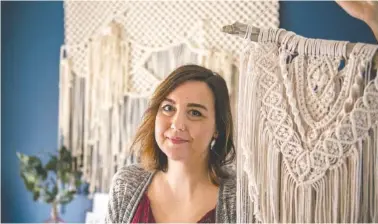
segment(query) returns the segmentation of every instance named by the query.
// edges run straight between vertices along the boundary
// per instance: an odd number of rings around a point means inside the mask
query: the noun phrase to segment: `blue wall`
[[[377,43],[371,30],[365,23],[350,16],[336,3],[332,1],[288,1],[286,2],[280,2],[280,23],[282,28],[292,31],[299,35],[309,38],[318,38],[334,40],[338,40],[354,42]]]
[[[59,69],[59,55],[60,47],[64,41],[63,2],[17,2],[1,2],[2,54],[2,80],[1,84],[2,110],[2,146],[1,169],[1,204],[2,222],[42,222],[49,218],[50,208],[45,204],[33,202],[31,194],[26,191],[20,178],[18,164],[15,152],[18,151],[29,154],[34,154],[44,151],[53,152],[57,150],[58,87]],[[80,196],[68,206],[62,218],[69,222],[84,222],[84,211],[91,204]]]
[[[63,14],[63,2],[1,2],[2,47],[1,90],[2,104],[1,111],[2,117],[1,188],[1,222],[41,222],[49,217],[49,206],[33,202],[30,194],[25,189],[19,177],[18,163],[15,152],[18,151],[29,154],[35,154],[42,151],[55,151],[57,143],[58,89],[59,61],[59,49],[63,42],[64,35]],[[306,37],[376,43],[371,31],[364,23],[349,16],[335,2],[280,2],[280,15],[281,27]],[[62,218],[68,222],[84,222],[84,211],[90,208],[90,201],[80,196],[68,206]]]

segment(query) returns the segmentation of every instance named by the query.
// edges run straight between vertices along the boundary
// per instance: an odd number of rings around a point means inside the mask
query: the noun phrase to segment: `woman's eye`
[[[190,113],[190,115],[197,117],[203,116],[202,115],[199,111],[195,110],[192,110],[188,113]]]
[[[168,112],[173,111],[173,107],[170,105],[166,105],[162,107],[163,111],[164,111]]]

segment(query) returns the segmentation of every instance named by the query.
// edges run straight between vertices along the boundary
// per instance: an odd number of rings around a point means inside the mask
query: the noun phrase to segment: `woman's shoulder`
[[[142,166],[138,164],[131,165],[125,166],[117,170],[116,174],[113,177],[110,191],[109,196],[109,207],[107,215],[106,222],[117,223],[121,223],[125,222],[129,223],[131,219],[133,210],[137,205],[142,194],[151,176],[151,172],[149,172],[142,168]]]
[[[233,168],[229,167],[225,167],[225,172],[228,174],[226,178],[221,179],[220,189],[221,191],[218,200],[218,207],[220,210],[217,217],[217,221],[221,223],[235,223],[236,221],[236,197],[237,183],[236,172]]]
[[[226,184],[228,186],[235,186],[236,188],[236,172],[233,166],[225,166],[223,169],[223,171],[227,174],[226,178],[223,179],[223,184]]]
[[[228,166],[223,168],[224,172],[228,175],[227,176],[221,180],[221,184],[222,194],[228,197],[236,197],[236,186],[237,184],[236,171],[231,167]]]
[[[150,172],[145,170],[140,164],[131,164],[133,165],[129,165],[119,168],[113,178],[113,185],[116,184],[130,184],[138,186],[147,176],[151,174]]]

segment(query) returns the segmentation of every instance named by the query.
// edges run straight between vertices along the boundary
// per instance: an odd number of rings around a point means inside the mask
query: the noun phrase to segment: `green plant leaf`
[[[38,190],[33,191],[33,200],[36,201],[39,199],[40,195],[40,189],[36,189]]]
[[[27,190],[33,194],[33,199],[37,200],[40,198],[47,203],[57,203],[66,204],[73,200],[76,190],[80,188],[83,183],[81,178],[82,176],[82,172],[78,171],[74,165],[75,158],[72,155],[71,151],[67,147],[63,146],[58,150],[58,155],[49,154],[50,158],[46,165],[42,165],[41,159],[35,156],[29,156],[18,152],[16,153],[20,163],[20,175]],[[71,190],[71,188],[76,188],[75,190]],[[51,173],[56,174],[50,176]],[[56,180],[52,178],[56,176]]]
[[[70,173],[67,171],[63,170],[59,172],[59,177],[60,181],[64,184],[68,184],[70,180]]]
[[[18,152],[16,152],[16,154],[21,164],[27,164],[29,160],[29,156],[26,155],[22,153]]]
[[[56,184],[53,188],[52,193],[54,196],[55,197],[58,193],[58,187]]]
[[[71,165],[72,163],[72,157],[70,149],[69,151],[64,145],[59,151],[59,160],[66,163]]]
[[[82,184],[82,183],[81,179],[76,179],[75,182],[75,187],[76,189],[80,187]]]
[[[51,203],[55,201],[56,201],[58,193],[59,193],[59,189],[57,184],[55,182],[51,190],[49,188],[49,184],[45,184],[43,188],[45,193],[44,195],[45,197],[44,196],[44,201],[47,203]]]
[[[63,205],[67,204],[72,201],[76,192],[76,190],[71,190],[69,191],[65,191],[61,198],[60,197],[59,203],[63,204]]]
[[[24,184],[28,191],[33,191],[35,184],[35,182],[33,182],[29,181],[27,177],[26,178],[25,174],[21,173],[21,177],[23,180]]]
[[[52,171],[57,172],[58,159],[57,156],[53,155],[50,158],[50,159],[46,165],[45,168],[48,171]]]
[[[50,204],[54,201],[54,197],[50,196],[52,195],[48,193],[46,193],[44,201],[49,204]]]
[[[47,190],[46,193],[45,198],[45,202],[50,204],[51,203],[55,201],[56,199],[56,197],[58,193],[58,187],[55,185],[52,190],[53,191]]]
[[[38,175],[42,180],[46,180],[48,175],[47,174],[47,170],[45,170],[43,166],[41,165],[43,164],[39,165],[36,167],[36,172],[37,170]]]
[[[27,162],[30,167],[32,167],[36,168],[40,166],[42,166],[42,162],[41,161],[38,157],[34,156],[28,156],[29,158],[28,157],[28,162]]]

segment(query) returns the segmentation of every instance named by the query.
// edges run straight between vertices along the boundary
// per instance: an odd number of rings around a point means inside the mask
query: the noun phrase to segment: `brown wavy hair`
[[[201,81],[206,83],[213,93],[215,100],[215,114],[216,128],[218,135],[216,142],[213,148],[209,153],[208,165],[210,178],[214,184],[219,185],[221,178],[227,178],[228,174],[222,167],[233,162],[236,154],[233,137],[233,123],[230,104],[230,99],[227,86],[225,80],[219,75],[206,68],[196,65],[184,65],[175,70],[157,87],[150,100],[148,108],[145,112],[140,126],[137,131],[131,147],[132,152],[136,152],[140,157],[142,165],[148,171],[159,170],[166,172],[168,168],[168,163],[167,156],[162,152],[157,143],[154,135],[155,129],[155,121],[158,110],[163,100],[177,87],[187,81]]]

